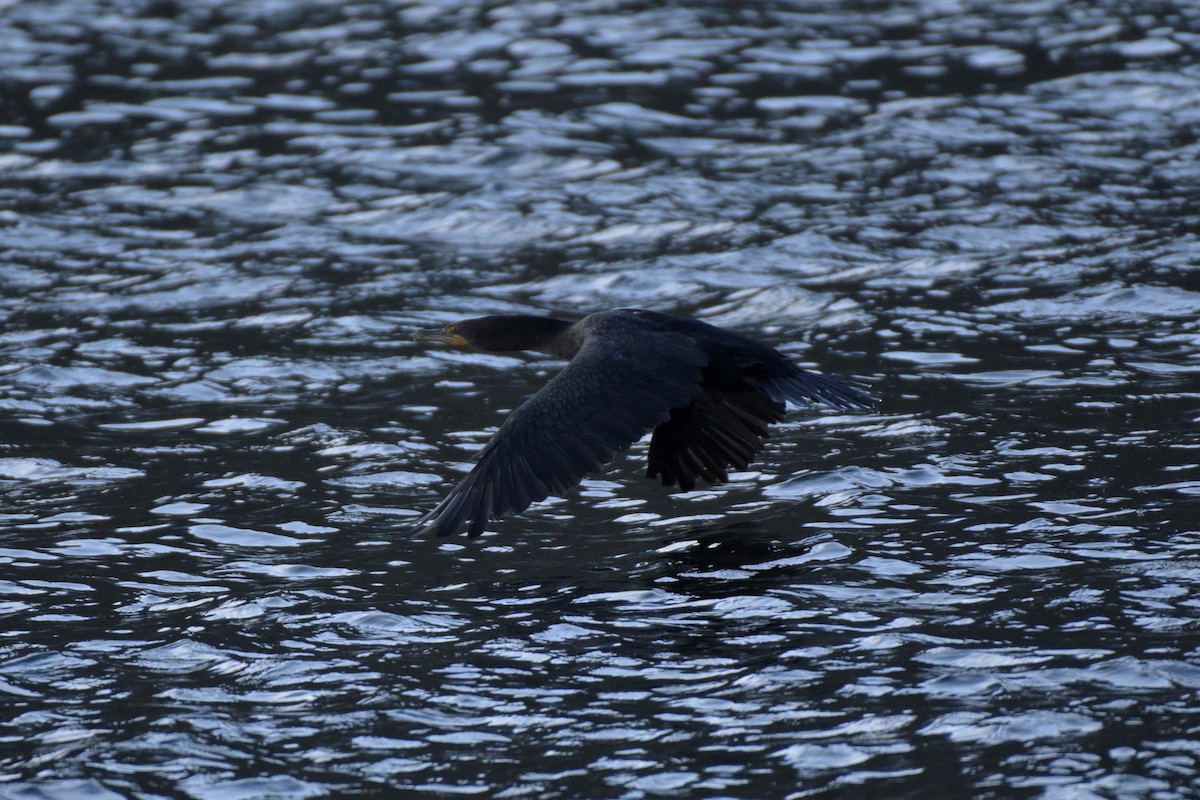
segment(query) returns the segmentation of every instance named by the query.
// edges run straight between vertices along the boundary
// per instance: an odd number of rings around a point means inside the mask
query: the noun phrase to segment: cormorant
[[[840,409],[870,409],[874,399],[836,378],[803,371],[772,348],[747,337],[701,322],[644,310],[622,309],[595,313],[575,322],[532,316],[493,316],[464,320],[442,328],[415,332],[414,339],[501,352],[531,350],[570,360],[568,366],[509,416],[477,456],[478,463],[441,503],[417,523],[420,533],[454,534],[469,519],[468,535],[479,536],[492,516],[524,510],[533,502],[564,494],[652,429],[647,476],[688,492],[700,479],[712,484],[727,480],[728,469],[744,470],[763,447],[769,425],[784,419],[785,403],[821,403]]]

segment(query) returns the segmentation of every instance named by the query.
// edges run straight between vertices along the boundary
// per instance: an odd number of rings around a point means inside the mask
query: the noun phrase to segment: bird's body
[[[479,454],[476,466],[433,511],[419,521],[420,531],[452,535],[469,519],[469,535],[480,535],[491,516],[525,509],[530,503],[566,492],[652,429],[647,477],[661,477],[663,484],[691,491],[698,479],[711,483],[727,480],[728,469],[744,469],[762,449],[769,424],[783,420],[786,402],[804,403],[821,402],[837,408],[870,408],[871,398],[839,380],[801,370],[768,345],[709,324],[650,311],[623,309],[596,313],[574,323],[542,317],[497,316],[474,319],[415,335],[417,340],[435,340],[497,352],[532,350],[571,360],[569,364],[541,390],[513,412]]]

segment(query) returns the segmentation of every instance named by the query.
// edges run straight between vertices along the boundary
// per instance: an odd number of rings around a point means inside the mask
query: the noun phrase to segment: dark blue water
[[[1056,800],[1195,797],[1200,755],[1200,255],[1200,8],[1189,2],[499,3],[68,2],[0,3],[0,798],[284,800],[325,796],[551,798],[1035,797]],[[442,496],[496,425],[561,366],[550,359],[472,354],[411,342],[411,330],[486,313],[582,314],[627,305],[697,317],[764,339],[805,365],[866,380],[882,400],[878,413],[793,412],[759,462],[723,486],[672,496],[644,478],[645,442],[575,493],[498,521],[483,539],[409,539],[404,531]]]

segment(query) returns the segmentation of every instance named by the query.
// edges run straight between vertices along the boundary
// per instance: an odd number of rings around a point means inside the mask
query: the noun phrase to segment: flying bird
[[[499,352],[530,350],[569,360],[568,366],[510,415],[479,453],[473,470],[431,511],[418,521],[418,533],[455,534],[466,522],[469,536],[480,536],[492,516],[525,510],[532,502],[563,495],[651,430],[647,476],[689,492],[701,480],[711,484],[727,480],[729,469],[745,469],[764,446],[770,424],[783,420],[787,400],[797,404],[820,403],[839,409],[871,409],[874,399],[839,379],[802,370],[777,351],[751,338],[702,322],[644,310],[622,309],[594,313],[576,322],[533,316],[486,316],[416,333],[413,339]]]

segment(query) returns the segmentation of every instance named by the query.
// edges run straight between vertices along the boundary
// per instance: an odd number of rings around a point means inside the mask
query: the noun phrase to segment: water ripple
[[[953,4],[778,6],[470,4],[0,3],[0,272],[0,532],[1,694],[7,699],[0,798],[257,798],[430,793],[532,798],[670,796],[1194,796],[1197,557],[1194,373],[1200,363],[1194,191],[1200,75],[1192,62],[1200,19],[1188,3],[1051,2],[1017,7]],[[657,307],[754,334],[805,366],[863,379],[882,400],[873,415],[795,411],[752,467],[721,486],[672,495],[644,480],[644,440],[568,498],[536,504],[478,540],[412,540],[407,533],[506,415],[559,368],[541,357],[464,353],[413,343],[411,330],[483,313],[581,313],[616,306]]]

